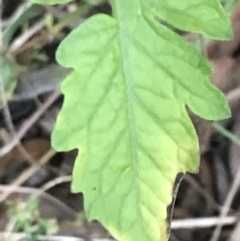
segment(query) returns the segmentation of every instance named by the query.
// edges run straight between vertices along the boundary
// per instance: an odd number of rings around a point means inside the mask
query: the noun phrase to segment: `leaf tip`
[[[231,117],[232,115],[231,110],[227,102],[226,102],[224,107],[223,110],[223,115],[221,119],[227,119]]]

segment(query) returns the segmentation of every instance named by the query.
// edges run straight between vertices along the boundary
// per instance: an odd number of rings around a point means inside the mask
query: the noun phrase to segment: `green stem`
[[[214,122],[213,125],[214,128],[221,134],[230,140],[235,144],[240,147],[240,138],[233,134],[229,131],[223,127],[223,126],[216,122]]]
[[[91,10],[92,6],[93,5],[85,4],[81,4],[75,11],[66,15],[59,23],[54,26],[52,31],[54,36],[58,35],[59,32],[61,32],[61,30],[67,26],[76,18],[80,16],[82,16],[86,14]]]

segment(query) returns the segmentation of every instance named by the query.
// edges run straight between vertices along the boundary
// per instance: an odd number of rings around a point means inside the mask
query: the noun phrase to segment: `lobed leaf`
[[[61,89],[65,96],[64,103],[52,135],[52,144],[58,151],[66,151],[76,148],[80,150],[74,166],[72,188],[74,192],[84,192],[85,210],[89,220],[98,219],[119,241],[166,241],[168,237],[167,206],[171,203],[173,188],[177,172],[197,172],[199,163],[199,145],[195,130],[186,110],[186,105],[196,114],[206,119],[215,120],[230,117],[230,112],[224,95],[210,83],[211,67],[201,54],[171,30],[158,23],[156,19],[157,14],[169,22],[180,28],[201,32],[217,37],[227,38],[231,34],[229,20],[225,15],[216,0],[202,0],[200,5],[198,0],[165,1],[149,0],[112,0],[114,18],[101,14],[93,16],[69,34],[59,47],[56,58],[60,64],[73,70],[63,83]],[[214,23],[215,30],[211,31],[207,24],[212,21],[209,16],[215,10],[221,20]],[[190,9],[197,4],[207,13],[201,16],[198,12]],[[186,25],[184,19],[179,15],[185,13]],[[196,13],[200,15],[191,23]],[[227,29],[223,34],[222,27]],[[213,8],[208,8],[211,2]]]

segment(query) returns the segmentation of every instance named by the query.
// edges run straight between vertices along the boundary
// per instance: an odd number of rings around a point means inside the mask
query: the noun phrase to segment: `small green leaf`
[[[162,0],[158,2],[158,6],[155,12],[159,16],[164,20],[176,27],[182,30],[196,32],[200,33],[204,33],[212,37],[220,39],[227,40],[231,39],[233,35],[230,18],[228,17],[226,13],[221,6],[219,1],[213,0],[198,0],[188,1],[190,0],[181,1],[181,5],[177,0]]]
[[[79,27],[72,31],[60,45],[57,54],[57,60],[62,65],[73,69],[72,73],[66,78],[62,85],[62,91],[65,95],[65,100],[52,135],[52,144],[59,152],[79,148],[79,153],[74,167],[72,188],[74,192],[84,192],[85,208],[88,219],[98,219],[112,234],[119,241],[168,241],[167,206],[172,202],[172,193],[176,176],[180,172],[197,172],[199,164],[199,145],[195,130],[186,110],[186,105],[196,114],[206,119],[215,120],[229,117],[230,113],[225,96],[208,81],[212,71],[209,64],[198,51],[169,29],[159,24],[155,17],[162,13],[159,4],[166,1],[150,0],[113,0],[114,18],[102,14],[96,15],[87,20]],[[207,8],[210,2],[215,4],[217,14],[222,12],[216,0],[202,0],[199,8],[203,8],[205,14],[195,21],[197,27],[190,25],[191,13],[186,26],[179,16],[180,28],[211,34],[216,37],[227,36],[228,33],[221,33],[221,24],[230,28],[228,19],[222,14],[214,32],[209,33],[208,23],[212,9]],[[191,10],[191,4],[196,7],[197,0],[176,0],[169,5],[165,4],[173,12],[179,11],[178,6],[187,6]],[[169,13],[164,18],[172,24],[176,22]],[[189,13],[181,10],[183,15]]]
[[[3,81],[3,85],[4,89],[5,97],[8,99],[12,97],[14,90],[16,86],[17,81],[16,74],[17,70],[17,66],[14,60],[11,58],[7,56],[1,56],[0,54],[0,66],[2,67],[1,72],[2,77]],[[2,102],[2,98],[0,98],[0,109],[1,109],[3,104]]]
[[[105,0],[85,0],[83,1],[91,5],[98,5],[103,3],[107,1]]]
[[[47,4],[45,5],[49,4],[47,5],[60,4],[67,3],[72,1],[74,0],[31,0],[31,2],[42,4]]]

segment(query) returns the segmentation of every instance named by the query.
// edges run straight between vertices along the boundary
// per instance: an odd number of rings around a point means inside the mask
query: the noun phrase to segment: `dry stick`
[[[5,122],[6,120],[6,124],[10,132],[11,136],[11,138],[15,138],[16,134],[15,128],[13,124],[12,119],[10,112],[5,94],[5,90],[4,85],[3,78],[0,78],[0,103],[2,103],[3,107],[3,111]],[[19,140],[18,139],[17,147],[22,156],[24,156],[28,162],[29,161],[31,163],[33,162],[33,158],[32,157],[25,149],[21,144]]]
[[[3,103],[3,107],[4,117],[7,124],[7,126],[10,131],[12,138],[16,138],[16,133],[15,128],[13,124],[11,115],[9,109],[7,101],[5,97],[4,88],[4,83],[0,81],[1,82],[0,84],[2,88],[0,90],[1,98]],[[22,156],[24,156],[32,165],[35,161],[36,164],[36,161],[26,150],[21,144],[20,140],[18,140],[17,148],[18,148]],[[11,233],[15,225],[15,221],[11,222],[6,226],[6,232]],[[12,192],[8,190],[10,192],[5,193],[6,195],[6,197]],[[4,199],[4,195],[2,195],[3,200]],[[24,177],[22,180],[25,178],[27,179],[26,177],[22,176]],[[25,173],[26,172],[22,173],[25,174]],[[21,182],[21,179],[19,179],[20,180]],[[27,176],[26,174],[25,176]]]
[[[34,164],[29,168],[25,171],[13,181],[11,185],[6,192],[1,195],[0,196],[0,202],[2,202],[14,191],[15,187],[15,186],[19,186],[22,184],[29,178],[39,169],[40,165],[46,164],[45,163],[51,158],[52,152],[52,150],[54,155],[55,153],[55,151],[53,151],[51,148],[40,160],[38,164],[39,165]],[[5,231],[9,233],[9,236],[11,233],[16,223],[16,221],[10,221],[6,227]],[[45,155],[48,154],[49,152],[49,155]]]
[[[230,236],[229,241],[239,241],[240,233],[240,223],[238,219],[238,222],[235,226],[235,227]]]
[[[235,177],[232,185],[226,199],[221,211],[221,213],[219,217],[220,222],[219,223],[214,231],[210,241],[217,241],[220,235],[223,225],[223,221],[225,217],[226,217],[228,213],[234,198],[239,188],[240,184],[240,165],[239,165],[236,176]]]
[[[177,230],[182,229],[189,229],[204,228],[208,228],[213,227],[217,225],[219,225],[219,223],[223,224],[224,225],[231,225],[236,223],[237,221],[237,217],[233,216],[227,216],[229,217],[224,217],[221,222],[220,222],[219,217],[215,217],[199,218],[185,219],[173,220],[171,225],[171,229]]]
[[[10,132],[12,140],[16,138],[16,134],[15,127],[14,127],[10,111],[8,105],[7,100],[5,96],[5,93],[3,79],[0,79],[0,101],[2,101],[3,105],[3,110],[4,118],[6,122],[6,124]],[[34,163],[32,162],[36,161],[26,150],[22,145],[19,139],[18,138],[17,147],[18,149],[21,154],[29,163]]]
[[[32,6],[34,4],[30,2],[26,2],[24,3],[18,7],[14,13],[13,12],[12,16],[8,17],[8,19],[4,20],[6,19],[2,20],[2,23],[3,29],[7,27],[15,21],[15,19],[18,19],[24,12],[26,8],[27,10],[27,8]]]
[[[223,220],[224,218],[228,213],[231,206],[231,204],[240,185],[240,165],[238,169],[238,170],[230,189],[224,204],[221,210],[220,216],[220,220]],[[239,108],[238,104],[240,100],[240,87],[237,88],[229,92],[226,97],[227,97],[228,102],[232,110],[237,110],[235,109]],[[213,233],[210,241],[217,241],[220,235],[222,229],[223,223],[222,225],[221,222],[217,226]],[[238,138],[234,136],[230,133],[225,133],[225,132],[220,126],[220,128],[225,134],[225,136],[228,136],[236,145],[240,146],[239,140],[237,140]],[[220,123],[224,124],[229,120],[224,120],[220,122]]]
[[[6,123],[11,135],[11,138],[16,138],[16,133],[12,120],[8,106],[8,104],[7,104],[3,106],[3,110],[4,116]],[[18,140],[17,147],[22,156],[26,158],[26,159],[29,163],[33,163],[35,160],[33,158],[26,150],[22,145],[20,141],[21,140]],[[0,95],[3,97],[2,100],[5,99],[4,94],[0,89]],[[1,82],[0,84],[1,86]]]
[[[228,213],[234,198],[236,194],[239,189],[240,185],[240,165],[239,165],[236,176],[235,175],[234,180],[229,191],[224,204],[221,210],[221,212],[219,218],[219,223],[215,229],[210,240],[211,241],[217,241],[219,238],[223,225],[223,221],[225,217],[226,217]],[[236,136],[231,133],[227,131],[221,126],[219,124],[215,123],[215,128],[222,134],[227,137],[238,146],[240,146],[240,140],[236,138]]]
[[[45,192],[50,189],[53,188],[53,187],[63,183],[70,182],[72,181],[72,176],[63,176],[56,178],[48,182],[41,187],[41,189],[40,194]]]
[[[20,186],[21,185],[36,172],[39,168],[41,166],[48,162],[51,158],[52,157],[56,154],[55,150],[51,149],[49,151],[45,153],[41,159],[39,161],[38,165],[33,165],[30,167],[19,176],[12,182],[10,187],[9,188],[7,192],[0,195],[0,203],[4,201],[14,190],[16,186]]]
[[[25,121],[18,131],[13,139],[7,144],[2,148],[0,150],[0,157],[4,156],[6,154],[14,148],[24,136],[28,130],[32,127],[33,124],[35,124],[44,112],[57,100],[60,95],[60,92],[58,91],[53,92],[50,96],[39,108],[30,118]]]
[[[36,23],[36,24],[21,35],[14,40],[9,48],[9,52],[12,53],[16,51],[25,43],[35,34],[43,28],[45,24],[45,20],[40,20],[40,21]]]

